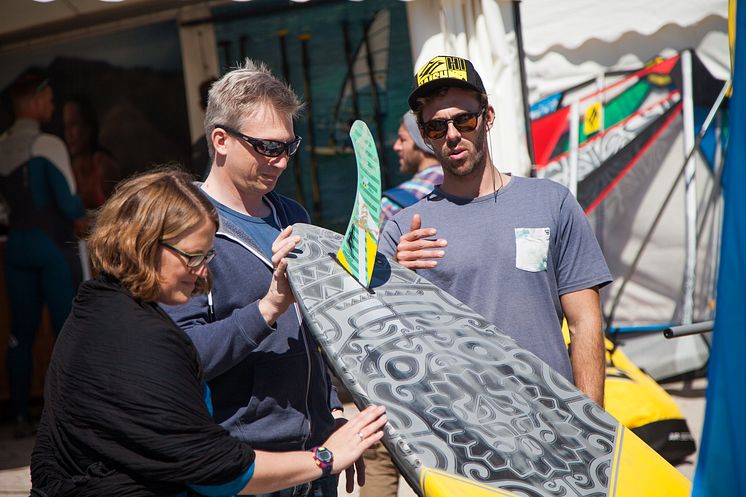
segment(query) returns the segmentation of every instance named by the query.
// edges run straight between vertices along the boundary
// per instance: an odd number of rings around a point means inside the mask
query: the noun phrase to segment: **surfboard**
[[[302,240],[288,260],[289,281],[308,329],[319,345],[327,363],[344,384],[360,410],[372,403],[386,405],[388,420],[383,441],[404,478],[419,495],[426,497],[550,497],[557,496],[682,497],[690,495],[690,482],[635,435],[565,379],[470,308],[419,275],[376,253],[380,215],[380,173],[374,141],[363,121],[354,122],[351,132],[358,168],[357,201],[345,236],[306,224],[295,224],[292,232]]]
[[[557,496],[682,497],[690,495],[690,482],[640,439],[560,375],[468,307],[417,274],[378,254],[375,258],[369,289],[351,276],[335,257],[344,237],[327,229],[296,223],[292,231],[302,239],[288,263],[289,280],[307,326],[320,347],[326,361],[361,409],[372,403],[386,405],[388,420],[383,441],[409,485],[420,495],[427,497],[481,496],[552,497]]]

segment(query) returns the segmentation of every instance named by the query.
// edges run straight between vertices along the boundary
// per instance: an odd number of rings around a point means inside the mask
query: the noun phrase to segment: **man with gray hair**
[[[410,111],[403,115],[397,134],[397,139],[394,144],[393,149],[399,156],[400,173],[407,175],[414,175],[411,179],[404,182],[394,188],[384,191],[382,195],[382,216],[384,220],[388,220],[400,210],[415,203],[433,190],[435,186],[441,184],[443,179],[442,169],[430,145],[426,144],[420,133],[415,116]]]
[[[273,76],[266,66],[247,60],[243,65],[229,72],[213,84],[209,92],[205,120],[205,129],[211,161],[211,169],[201,188],[217,208],[221,220],[214,246],[218,255],[209,264],[214,289],[207,295],[194,297],[185,305],[165,309],[189,335],[199,352],[211,393],[215,420],[236,437],[251,444],[255,449],[271,451],[310,450],[325,476],[309,485],[269,494],[280,497],[307,495],[317,497],[336,497],[338,480],[330,474],[333,464],[330,452],[319,445],[345,420],[335,418],[331,411],[341,414],[342,410],[324,361],[303,325],[287,281],[284,259],[300,239],[292,234],[292,223],[310,221],[302,205],[273,191],[291,156],[298,150],[302,138],[294,134],[293,121],[302,105],[292,90]],[[354,466],[347,473],[347,488],[352,491]],[[362,484],[362,459],[357,463],[358,481]]]

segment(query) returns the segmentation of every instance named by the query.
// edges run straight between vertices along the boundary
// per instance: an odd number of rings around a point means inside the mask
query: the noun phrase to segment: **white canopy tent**
[[[613,0],[600,2],[595,0],[523,0],[521,4],[523,36],[529,89],[534,100],[594,78],[605,71],[635,69],[657,55],[668,55],[692,48],[715,77],[725,80],[730,72],[727,27],[728,0]]]

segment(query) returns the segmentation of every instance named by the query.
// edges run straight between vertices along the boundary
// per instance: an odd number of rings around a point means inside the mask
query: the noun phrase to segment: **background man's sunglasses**
[[[299,135],[289,142],[284,142],[273,140],[262,139],[251,137],[241,133],[235,129],[224,125],[217,125],[216,128],[220,128],[232,135],[250,144],[257,153],[269,157],[277,157],[286,152],[288,156],[293,156],[297,151],[302,139]]]
[[[459,132],[470,132],[476,129],[479,117],[486,111],[486,106],[479,111],[474,113],[465,113],[458,115],[451,119],[435,119],[422,123],[422,127],[427,137],[431,139],[439,139],[446,135],[448,128],[448,124],[450,121]]]

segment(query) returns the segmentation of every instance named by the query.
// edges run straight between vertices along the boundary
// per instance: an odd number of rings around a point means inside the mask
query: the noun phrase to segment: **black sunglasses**
[[[208,250],[207,253],[189,253],[181,250],[171,244],[161,240],[160,244],[172,250],[176,253],[186,258],[186,266],[190,268],[197,268],[204,264],[208,264],[213,260],[216,255],[216,251],[213,249]]]
[[[446,135],[448,128],[448,123],[453,123],[454,127],[460,132],[470,132],[476,129],[479,118],[485,111],[487,107],[483,107],[478,112],[470,113],[463,113],[458,115],[451,119],[435,119],[422,123],[421,125],[427,137],[431,139],[439,139]]]
[[[230,127],[222,125],[216,125],[215,128],[220,128],[232,135],[243,140],[251,145],[257,153],[269,157],[277,157],[286,151],[288,156],[293,156],[297,151],[302,139],[299,135],[289,142],[285,142],[273,140],[261,139],[248,136]]]

